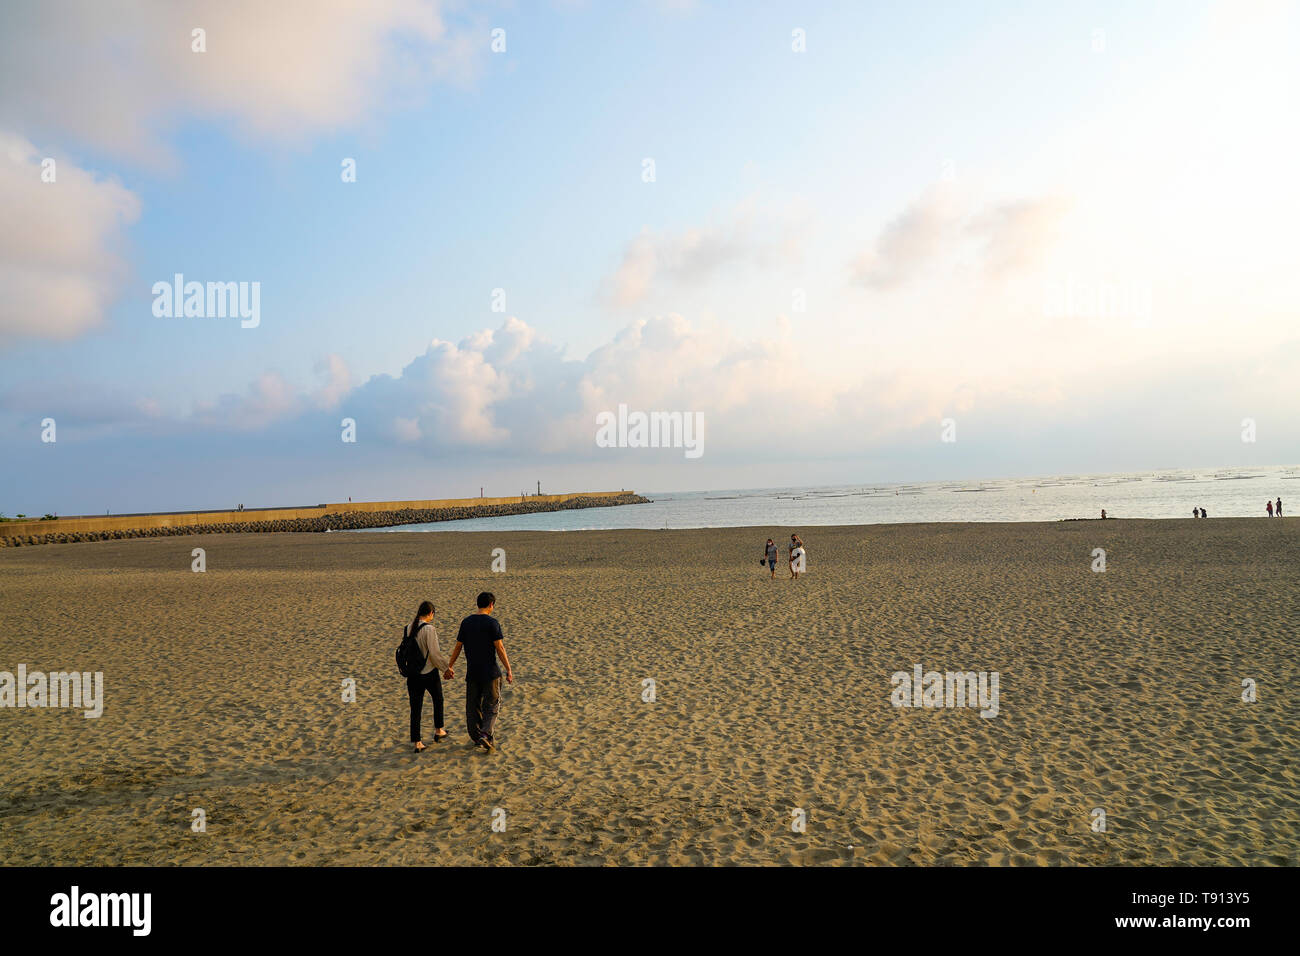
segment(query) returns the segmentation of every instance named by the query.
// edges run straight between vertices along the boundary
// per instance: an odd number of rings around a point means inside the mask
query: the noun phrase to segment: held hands
[[[454,670],[451,668],[447,668],[443,674],[443,679],[448,680],[452,680],[454,677]],[[507,668],[506,677],[507,682],[513,684],[513,674],[512,669]]]

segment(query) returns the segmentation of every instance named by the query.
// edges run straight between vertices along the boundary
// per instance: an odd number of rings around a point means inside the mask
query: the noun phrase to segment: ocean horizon
[[[647,504],[422,523],[367,529],[355,533],[381,533],[397,531],[556,531],[749,527],[798,527],[939,522],[995,522],[1052,521],[1100,518],[1102,508],[1113,519],[1191,519],[1193,508],[1203,508],[1210,518],[1266,516],[1265,502],[1281,498],[1288,515],[1287,488],[1286,481],[1300,479],[1300,465],[1250,468],[1182,469],[1125,473],[898,483],[879,483],[658,493],[646,490]]]

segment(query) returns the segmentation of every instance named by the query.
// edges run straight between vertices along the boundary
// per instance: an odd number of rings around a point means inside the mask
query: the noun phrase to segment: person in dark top
[[[768,538],[765,547],[765,561],[770,569],[770,577],[774,580],[775,574],[775,567],[779,553],[773,539]]]
[[[469,736],[474,745],[487,752],[494,748],[494,725],[499,709],[501,672],[497,659],[505,666],[505,676],[508,683],[513,683],[513,674],[504,645],[500,623],[491,615],[495,606],[495,596],[489,592],[481,592],[477,599],[478,612],[463,619],[444,677],[450,681],[454,676],[454,666],[463,648],[466,656],[466,717]]]
[[[1208,515],[1206,511],[1202,506],[1201,511],[1201,517],[1207,519]]]
[[[1271,518],[1273,517],[1273,504],[1271,500],[1266,500],[1266,512],[1268,517]]]
[[[1195,507],[1193,509],[1193,517],[1199,520],[1199,508]]]
[[[1276,516],[1281,517],[1282,515],[1282,502],[1280,496],[1277,498],[1275,512]]]

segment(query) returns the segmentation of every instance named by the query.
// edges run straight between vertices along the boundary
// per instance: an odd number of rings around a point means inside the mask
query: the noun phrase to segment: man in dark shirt
[[[478,611],[462,620],[445,676],[448,681],[454,677],[454,665],[464,647],[466,658],[466,715],[469,734],[473,743],[486,752],[494,748],[493,728],[499,707],[501,671],[497,664],[497,657],[504,664],[506,681],[513,684],[513,674],[503,642],[503,634],[498,621],[491,616],[496,598],[489,592],[482,592],[477,599]]]

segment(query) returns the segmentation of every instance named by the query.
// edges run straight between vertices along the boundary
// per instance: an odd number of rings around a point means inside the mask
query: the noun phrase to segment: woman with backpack
[[[415,619],[404,633],[404,642],[413,635],[419,655],[415,661],[423,660],[423,668],[413,673],[414,667],[408,668],[407,685],[410,707],[410,736],[416,754],[426,749],[421,737],[421,725],[424,694],[428,692],[434,702],[435,742],[447,736],[444,726],[444,702],[440,673],[449,666],[448,660],[442,655],[433,621],[435,607],[430,601],[425,600],[419,606]]]

